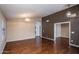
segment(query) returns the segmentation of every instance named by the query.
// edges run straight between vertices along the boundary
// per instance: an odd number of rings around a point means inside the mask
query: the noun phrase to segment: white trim
[[[71,43],[68,45],[72,46],[77,47],[79,47],[79,46]]]
[[[71,35],[71,22],[69,21],[65,22],[62,22],[54,23],[54,41],[56,41],[55,32],[56,29],[55,28],[56,25],[59,24],[64,24],[69,23],[69,43],[70,45]]]
[[[67,22],[59,22],[54,24],[63,24],[70,23],[70,21],[65,21]]]
[[[6,41],[6,43],[11,42],[21,41],[26,40],[35,39],[35,37],[31,38],[19,40],[16,40]]]
[[[54,39],[45,37],[41,37],[43,38],[54,41]]]
[[[71,41],[71,22],[69,22],[69,44],[72,44],[70,43]]]

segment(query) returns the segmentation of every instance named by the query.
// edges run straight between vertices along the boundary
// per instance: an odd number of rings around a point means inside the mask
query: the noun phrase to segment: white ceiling
[[[1,6],[0,4],[0,8],[7,19],[12,19],[21,18],[19,19],[27,17],[34,18],[48,16],[46,15],[53,14],[54,13],[62,10],[65,9],[66,4],[2,4]]]

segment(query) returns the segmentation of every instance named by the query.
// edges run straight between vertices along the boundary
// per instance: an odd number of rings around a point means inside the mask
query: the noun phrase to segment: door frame
[[[56,44],[56,35],[55,37],[56,33],[55,35],[56,31],[56,25],[58,24],[62,25],[60,24],[64,24],[69,23],[69,44],[70,46],[71,34],[71,22],[69,21],[65,22],[62,22],[54,23],[54,41]]]

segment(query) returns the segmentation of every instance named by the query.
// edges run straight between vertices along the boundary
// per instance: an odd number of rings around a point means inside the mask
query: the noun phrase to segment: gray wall
[[[71,34],[71,41],[72,39],[71,43],[77,45],[79,45],[79,18],[75,18],[71,19],[71,31],[75,33],[73,34]]]
[[[72,40],[75,40],[75,43],[78,43],[79,46],[79,37],[78,34],[79,34],[79,29],[78,29],[79,28],[78,25],[79,25],[79,18],[78,17],[79,17],[79,5],[77,5],[70,8],[69,9],[66,9],[62,11],[47,16],[42,18],[42,35],[43,37],[51,38],[54,39],[54,23],[57,23],[57,22],[65,22],[65,21],[70,21],[71,22],[71,31],[73,31],[73,28],[76,33],[74,35],[73,34],[71,34],[71,38]],[[71,11],[71,13],[77,13],[77,17],[74,18],[71,18],[71,19],[66,16],[67,11]],[[50,22],[48,23],[46,22],[46,20],[50,20]],[[75,24],[74,21],[75,21]],[[76,32],[77,29],[77,32]],[[75,37],[76,37],[76,40]],[[75,29],[75,28],[77,28]],[[76,22],[77,22],[77,23]],[[72,35],[73,35],[73,36]],[[74,37],[73,36],[74,36]],[[77,41],[78,40],[78,41]]]

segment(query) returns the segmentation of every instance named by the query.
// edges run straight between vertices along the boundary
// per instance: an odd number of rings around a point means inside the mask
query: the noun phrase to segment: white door
[[[57,24],[56,27],[56,37],[61,37],[61,24]]]
[[[57,37],[61,37],[61,24],[59,24],[55,23],[54,26],[54,39],[55,41]]]
[[[41,23],[40,22],[36,22],[35,27],[35,35],[37,36],[41,36]]]

